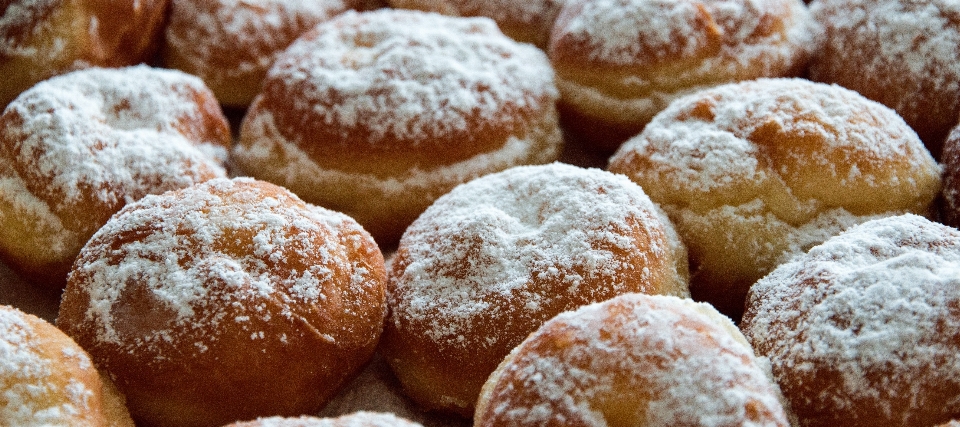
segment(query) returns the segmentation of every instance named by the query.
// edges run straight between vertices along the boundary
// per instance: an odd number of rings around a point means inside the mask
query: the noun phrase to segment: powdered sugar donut
[[[542,48],[546,47],[554,21],[561,7],[570,0],[525,0],[503,1],[449,0],[390,0],[389,4],[393,7],[430,11],[455,16],[482,16],[492,18],[504,33],[518,41],[530,43]]]
[[[941,156],[941,160],[943,168],[941,216],[942,221],[946,224],[956,228],[960,226],[960,126],[956,126],[951,131],[944,142]]]
[[[960,22],[955,18],[960,12],[960,4],[951,0],[880,0],[821,0],[811,3],[811,11],[824,28],[819,50],[810,64],[810,77],[815,80],[842,85],[894,109],[919,135],[937,159],[945,137],[960,117],[960,39]]]
[[[365,412],[358,412],[334,418],[322,418],[306,416],[293,418],[269,417],[247,422],[239,422],[224,427],[422,427],[420,424],[401,418],[389,413]]]
[[[553,30],[548,50],[551,62],[556,70],[565,127],[599,150],[611,152],[625,140],[641,131],[654,115],[678,97],[720,84],[763,77],[799,76],[804,70],[814,45],[814,22],[805,5],[799,0],[682,0],[573,0],[563,8]]]
[[[209,89],[198,79],[180,72],[136,66],[117,69],[88,69],[62,75],[40,83],[24,93],[8,106],[0,118],[0,257],[28,279],[37,283],[45,283],[59,291],[63,287],[67,272],[80,249],[90,236],[126,203],[152,194],[227,175],[223,165],[230,142],[228,123]]]
[[[260,90],[261,82],[278,54],[298,37],[315,26],[346,10],[349,6],[346,0],[261,0],[252,2],[248,0],[171,0],[171,11],[169,23],[166,27],[162,56],[164,65],[199,76],[212,89],[221,104],[238,107],[247,107]]]
[[[400,380],[406,393],[425,407],[471,416],[482,384],[511,349],[544,322],[560,312],[629,292],[688,296],[686,253],[671,225],[640,188],[621,175],[556,163],[547,165],[516,167],[465,183],[440,198],[408,228],[389,267],[389,313],[380,350]]]
[[[776,269],[751,288],[742,330],[759,354],[770,358],[774,375],[803,426],[931,426],[944,423],[960,414],[960,362],[956,359],[960,348],[960,319],[956,310],[960,305],[960,231],[912,214],[871,221],[853,228],[811,249],[807,254]]]
[[[577,426],[600,425],[637,426],[790,426],[778,389],[769,376],[769,366],[765,360],[756,358],[748,343],[730,320],[708,305],[674,297],[629,294],[558,315],[539,328],[514,349],[484,385],[475,418],[475,426]]]
[[[693,299],[709,302],[736,320],[742,312],[747,289],[779,264],[855,224],[872,218],[909,212],[931,216],[941,184],[941,169],[916,135],[891,109],[843,88],[799,79],[763,79],[719,86],[676,100],[647,126],[641,134],[625,143],[611,159],[608,170],[626,175],[639,184],[667,212],[690,251]]]
[[[315,412],[366,364],[378,342],[385,314],[385,273],[382,256],[371,237],[355,221],[341,214],[307,204],[282,187],[249,179],[217,179],[157,196],[149,196],[126,206],[96,233],[80,253],[63,296],[57,324],[86,349],[126,396],[132,416],[145,425],[209,426],[264,416],[294,416]]]
[[[168,0],[98,0],[94,1],[74,0],[7,0],[0,3],[0,76],[4,77],[0,85],[0,109],[22,92],[37,83],[52,76],[92,66],[116,67],[136,64],[148,60],[155,53],[165,20]]]
[[[0,305],[0,397],[0,425],[25,427],[38,426],[134,427],[121,396],[107,377],[101,376],[95,368],[88,354],[68,336],[47,322],[9,306]]]
[[[293,44],[273,66],[262,91],[243,120],[239,142],[233,152],[235,163],[248,175],[285,186],[308,201],[354,216],[383,245],[393,245],[405,229],[431,202],[461,182],[519,164],[542,163],[557,159],[562,141],[555,106],[557,95],[551,70],[544,54],[532,46],[519,44],[500,33],[493,22],[485,18],[456,18],[414,11],[387,9],[365,13],[347,12],[319,26]]]

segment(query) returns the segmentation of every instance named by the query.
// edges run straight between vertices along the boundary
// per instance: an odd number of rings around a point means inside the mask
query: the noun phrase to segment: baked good
[[[91,66],[116,67],[137,64],[149,60],[156,50],[165,20],[169,0],[6,0],[0,3],[0,76],[4,76],[0,89],[0,109],[15,98],[19,93],[52,76]]]
[[[752,287],[741,327],[758,354],[770,358],[773,375],[799,419],[799,426],[935,426],[960,415],[960,365],[956,362],[960,344],[960,285],[960,234],[958,230],[915,215],[903,215],[871,221],[851,229],[811,249],[807,254],[779,267]]]
[[[655,117],[642,133],[625,143],[610,159],[608,170],[626,175],[639,184],[670,216],[689,251],[691,266],[691,292],[694,299],[709,302],[736,320],[741,316],[748,287],[779,264],[855,224],[874,218],[908,212],[932,215],[941,184],[941,169],[913,131],[893,110],[838,86],[787,78],[763,79],[717,86],[677,100]]]
[[[554,21],[560,9],[568,0],[522,0],[500,1],[464,0],[389,0],[390,7],[429,11],[454,16],[463,16],[468,17],[481,16],[491,18],[496,22],[503,33],[518,41],[531,43],[541,48],[546,48]]]
[[[709,305],[675,297],[628,294],[556,316],[534,332],[512,351],[484,385],[475,418],[475,426],[577,426],[600,425],[634,426],[790,426],[778,389],[770,376],[767,362],[756,357],[741,333],[732,322]]]
[[[284,188],[246,178],[218,178],[186,188],[146,197],[125,207],[95,234],[79,254],[62,299],[57,325],[84,347],[124,393],[134,420],[145,425],[208,426],[267,416],[294,416],[315,412],[365,365],[377,345],[385,313],[385,273],[382,255],[369,234],[347,216],[305,203]]]
[[[557,313],[628,292],[688,296],[686,252],[668,220],[639,188],[624,177],[596,169],[586,169],[559,163],[516,167],[470,181],[438,199],[406,231],[389,266],[389,312],[380,351],[396,373],[406,393],[425,408],[471,416],[482,385],[504,357],[530,333]]]
[[[230,142],[228,123],[210,91],[199,79],[180,72],[152,68],[142,65],[115,69],[92,68],[61,75],[38,84],[22,94],[0,116],[0,258],[31,281],[62,290],[68,270],[79,250],[91,235],[125,204],[144,196],[227,175],[224,163]]]
[[[253,2],[242,0],[171,0],[170,18],[165,30],[162,57],[164,66],[181,70],[199,76],[211,89],[222,104],[233,107],[247,107],[260,89],[261,82],[278,54],[298,37],[315,26],[346,10],[349,6],[346,0],[264,0]]]
[[[944,142],[940,160],[943,168],[942,181],[942,194],[941,213],[940,220],[944,223],[956,228],[960,227],[960,126],[956,126],[951,131]]]
[[[352,216],[385,247],[394,246],[405,228],[435,199],[460,183],[519,164],[545,163],[558,158],[562,140],[555,105],[557,95],[550,66],[544,54],[532,46],[519,44],[500,33],[493,21],[485,18],[458,18],[410,10],[385,9],[360,13],[348,11],[319,26],[289,47],[271,69],[261,91],[243,120],[239,141],[231,154],[242,173],[285,186],[305,200]]]
[[[610,154],[625,140],[639,133],[650,119],[677,97],[720,84],[763,77],[785,77],[802,75],[814,46],[814,22],[806,6],[799,0],[707,0],[571,0],[561,11],[553,30],[548,48],[548,54],[557,74],[557,84],[561,94],[561,113],[565,127],[591,147]]]
[[[401,418],[389,413],[365,412],[358,412],[334,418],[323,418],[307,416],[292,418],[272,417],[258,419],[254,421],[234,423],[224,427],[422,427],[420,424]]]
[[[955,18],[960,12],[960,4],[947,0],[820,0],[810,5],[816,19],[824,28],[817,52],[810,64],[810,78],[819,81],[839,84],[892,108],[915,130],[937,159],[940,154],[943,140],[960,116],[960,49],[960,22]]]
[[[133,423],[120,395],[108,378],[97,371],[87,353],[68,336],[48,322],[10,306],[0,305],[0,425],[26,427],[37,426],[133,427]]]

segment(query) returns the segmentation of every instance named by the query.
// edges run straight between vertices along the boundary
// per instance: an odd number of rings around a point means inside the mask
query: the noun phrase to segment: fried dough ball
[[[561,112],[565,128],[596,150],[611,153],[624,141],[640,132],[653,116],[678,97],[721,84],[764,77],[791,77],[803,74],[814,46],[815,24],[806,6],[799,0],[571,0],[562,10],[551,35],[548,54],[557,74],[557,84],[561,94]]]
[[[844,88],[800,79],[761,79],[721,86],[678,99],[652,121],[641,134],[624,144],[611,159],[607,170],[627,175],[641,186],[668,213],[689,250],[691,265],[691,292],[694,299],[709,302],[734,319],[741,317],[748,288],[779,264],[851,226],[874,218],[910,212],[932,216],[941,184],[941,169],[916,135],[893,110]]]
[[[293,416],[316,412],[366,364],[378,343],[386,311],[384,258],[370,236],[356,222],[342,214],[306,204],[290,192],[275,185],[246,178],[226,179],[220,178],[129,204],[100,229],[82,250],[69,278],[56,324],[85,348],[127,396],[129,409],[137,423],[148,426],[214,426],[266,416]]]
[[[59,74],[90,67],[120,67],[148,61],[156,51],[165,21],[168,0],[6,0],[0,3],[0,76],[4,77],[0,85],[0,110],[20,93],[41,81]]]
[[[752,286],[741,329],[759,354],[770,359],[774,376],[802,426],[935,426],[960,415],[960,362],[957,357],[960,349],[960,231],[910,214],[876,220],[859,225],[811,249],[808,253],[778,268]]]
[[[70,267],[84,243],[121,207],[146,195],[184,187],[227,174],[224,164],[230,142],[230,133],[227,120],[209,89],[197,78],[180,72],[140,66],[113,69],[92,68],[69,73],[41,82],[19,96],[0,116],[0,258],[28,280],[61,291]]]
[[[41,426],[124,427],[134,427],[122,397],[107,377],[99,373],[87,353],[68,336],[48,322],[9,306],[0,305],[0,425],[26,427]]]
[[[516,167],[465,183],[440,198],[408,228],[389,267],[389,308],[381,352],[399,378],[406,393],[425,408],[471,416],[483,383],[509,351],[544,322],[560,312],[629,292],[688,296],[686,252],[669,221],[639,188],[624,177],[603,171],[556,163],[547,165]]]
[[[769,363],[755,356],[752,349],[731,321],[709,305],[675,297],[628,294],[556,316],[534,332],[509,354],[484,385],[475,418],[475,426],[728,426],[790,426],[778,389],[769,374]]]
[[[272,417],[259,419],[252,421],[234,423],[224,427],[422,427],[420,424],[401,418],[389,413],[365,412],[358,412],[334,418],[323,418],[308,416],[293,418]]]
[[[545,163],[558,159],[562,141],[555,104],[557,96],[552,70],[543,52],[505,37],[490,19],[451,17],[417,11],[386,9],[366,13],[346,12],[319,26],[289,47],[269,72],[262,91],[243,120],[239,142],[232,157],[242,172],[289,188],[305,200],[352,216],[385,247],[395,246],[405,228],[438,197],[464,181],[516,165]]]

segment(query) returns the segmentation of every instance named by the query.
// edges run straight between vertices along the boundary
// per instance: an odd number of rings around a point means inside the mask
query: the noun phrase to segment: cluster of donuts
[[[148,426],[152,427],[620,425],[763,426],[950,426],[960,420],[960,163],[960,4],[943,0],[144,0],[10,0],[0,10],[0,206],[0,425]]]

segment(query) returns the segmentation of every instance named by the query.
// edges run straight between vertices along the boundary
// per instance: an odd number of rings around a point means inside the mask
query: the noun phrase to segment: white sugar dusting
[[[472,121],[495,122],[502,119],[505,108],[541,110],[543,101],[556,99],[553,74],[545,55],[533,46],[517,43],[500,33],[493,21],[487,18],[456,18],[420,12],[385,9],[366,13],[346,12],[321,25],[289,47],[273,66],[268,77],[297,92],[297,111],[312,111],[327,125],[349,129],[370,129],[369,143],[392,138],[413,142],[433,136],[469,129]]]

